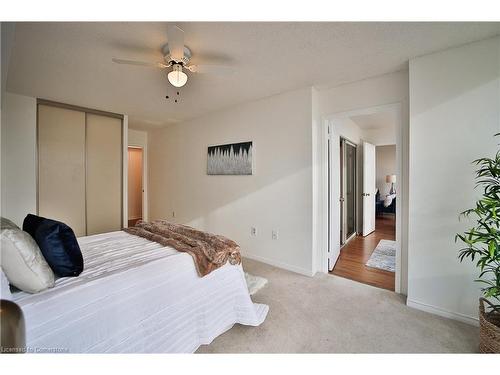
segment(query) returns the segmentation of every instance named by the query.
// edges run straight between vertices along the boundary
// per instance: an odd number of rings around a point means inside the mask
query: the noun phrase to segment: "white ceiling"
[[[8,72],[7,91],[115,112],[128,114],[131,128],[152,128],[197,117],[212,111],[297,88],[313,85],[320,89],[408,68],[407,61],[413,57],[492,36],[500,33],[500,23],[237,23],[175,23],[186,32],[186,45],[192,50],[194,63],[229,63],[236,68],[237,73],[224,77],[191,75],[188,84],[180,90],[180,103],[165,100],[165,94],[176,94],[168,83],[165,73],[155,69],[113,64],[111,57],[157,61],[161,61],[160,47],[166,42],[166,23],[18,23]]]
[[[387,129],[396,129],[397,113],[394,111],[383,111],[381,112],[375,112],[377,113],[359,115],[351,116],[350,118],[359,128],[364,130]]]

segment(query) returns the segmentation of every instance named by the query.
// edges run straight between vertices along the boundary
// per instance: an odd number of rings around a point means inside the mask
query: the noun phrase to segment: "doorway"
[[[344,245],[356,235],[356,172],[357,168],[356,157],[356,152],[357,146],[345,138],[340,138],[340,164],[341,168],[340,181],[340,218],[341,222],[340,229],[340,233],[341,245]]]
[[[401,123],[399,107],[391,105],[342,113],[333,116],[327,121],[328,147],[328,268],[332,274],[393,291],[397,290],[400,268],[400,252],[397,208],[396,203],[396,181],[401,170],[397,152],[398,129]],[[377,162],[380,152],[387,154],[391,151],[391,162],[384,161],[381,168]]]
[[[143,212],[143,200],[144,188],[143,183],[144,153],[142,147],[129,146],[128,149],[128,225],[133,226],[140,220],[144,219]]]

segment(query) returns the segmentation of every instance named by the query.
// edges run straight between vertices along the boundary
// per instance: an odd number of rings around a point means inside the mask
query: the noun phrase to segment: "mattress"
[[[189,255],[136,236],[120,231],[78,238],[86,267],[80,276],[61,278],[56,281],[55,287],[37,294],[14,293],[13,299],[22,309],[25,314],[27,350],[31,352],[112,353],[177,353],[194,352],[200,345],[207,344],[237,323],[256,327],[264,321],[268,311],[268,306],[253,303],[249,295],[241,265],[234,266],[229,263],[202,278],[198,276],[192,259]]]

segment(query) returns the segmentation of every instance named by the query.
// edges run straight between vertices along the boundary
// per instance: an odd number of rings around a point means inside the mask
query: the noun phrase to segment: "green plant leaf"
[[[459,250],[458,258],[461,263],[465,258],[472,260],[479,270],[479,276],[476,281],[483,284],[482,292],[484,296],[500,301],[500,185],[500,147],[493,158],[487,157],[478,158],[471,163],[476,166],[475,177],[475,187],[481,190],[482,195],[475,203],[474,207],[463,211],[459,215],[459,219],[466,218],[476,222],[469,230],[456,234],[455,241],[463,243],[464,247]],[[496,309],[500,312],[500,305],[496,305]],[[500,136],[500,133],[494,135]]]
[[[489,244],[489,252],[490,258],[494,258],[495,257],[496,247],[496,242],[493,240],[491,240]]]

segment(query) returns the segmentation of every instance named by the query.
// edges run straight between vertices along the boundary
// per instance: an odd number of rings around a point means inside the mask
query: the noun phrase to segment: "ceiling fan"
[[[147,62],[112,58],[112,61],[119,64],[125,64],[139,66],[151,67],[163,69],[171,69],[167,76],[170,83],[176,87],[182,87],[187,83],[188,77],[183,68],[194,73],[209,73],[222,74],[232,72],[232,68],[227,66],[219,65],[194,65],[189,63],[192,56],[191,50],[184,44],[184,31],[175,25],[168,25],[167,32],[168,43],[162,47],[162,51],[164,58],[164,62]]]

